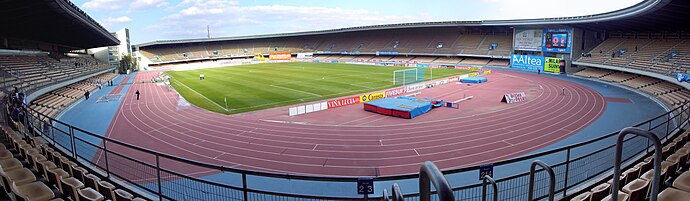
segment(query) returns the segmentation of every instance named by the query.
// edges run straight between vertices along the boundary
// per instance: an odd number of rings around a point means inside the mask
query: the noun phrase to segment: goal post
[[[393,84],[396,86],[404,85],[408,84],[413,83],[424,81],[424,69],[415,68],[413,69],[397,70],[393,72]]]

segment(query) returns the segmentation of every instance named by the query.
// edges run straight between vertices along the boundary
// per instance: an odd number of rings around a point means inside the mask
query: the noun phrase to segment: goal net
[[[424,71],[423,69],[413,68],[415,69],[398,70],[394,71],[393,74],[393,82],[396,86],[419,82],[424,80]]]

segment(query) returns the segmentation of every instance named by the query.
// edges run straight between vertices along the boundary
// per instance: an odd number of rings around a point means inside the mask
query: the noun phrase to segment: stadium
[[[129,29],[111,32],[69,0],[7,1],[0,8],[0,71],[3,77],[0,159],[1,200],[354,200],[629,200],[688,200],[690,196],[690,150],[688,124],[690,117],[690,31],[689,0],[644,0],[632,6],[600,14],[554,18],[404,23],[273,34],[154,41],[131,45]]]

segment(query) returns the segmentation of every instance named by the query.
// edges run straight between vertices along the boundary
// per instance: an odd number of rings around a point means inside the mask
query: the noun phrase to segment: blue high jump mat
[[[481,83],[486,82],[489,80],[485,77],[466,77],[468,78],[464,78],[460,79],[460,82],[463,83]]]
[[[406,97],[402,97],[392,98],[386,98],[372,101],[364,103],[364,110],[380,114],[404,118],[411,119],[415,117],[428,112],[435,106],[437,107],[443,105],[443,101],[437,101],[429,99],[419,99],[412,97]]]

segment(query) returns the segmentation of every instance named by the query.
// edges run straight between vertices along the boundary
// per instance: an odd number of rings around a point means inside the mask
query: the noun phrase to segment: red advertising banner
[[[329,100],[327,103],[329,109],[332,108],[340,107],[349,105],[356,104],[360,102],[360,97],[358,96],[352,96],[354,97],[340,98],[342,99]]]
[[[272,60],[291,60],[291,53],[289,52],[270,52],[269,55],[269,59]]]

